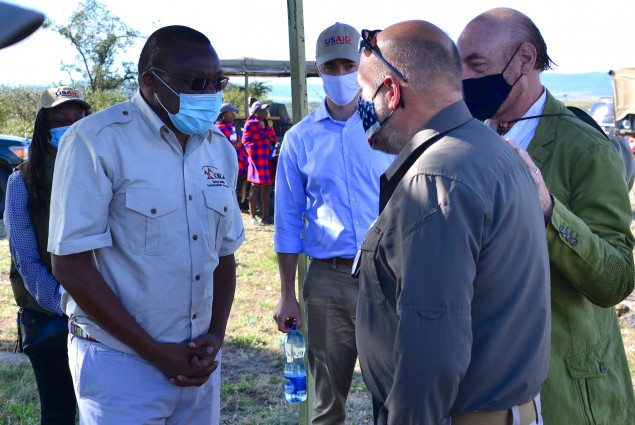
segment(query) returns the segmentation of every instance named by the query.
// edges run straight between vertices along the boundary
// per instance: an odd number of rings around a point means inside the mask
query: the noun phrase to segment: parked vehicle
[[[589,115],[600,125],[607,135],[611,132],[615,125],[614,99],[611,97],[602,97],[593,103],[588,110]]]
[[[29,139],[8,135],[0,135],[0,218],[1,220],[4,212],[7,182],[9,176],[15,167],[28,159],[28,148],[30,143]]]
[[[635,155],[635,68],[621,68],[621,69],[608,71],[613,78],[614,102],[615,118],[615,126],[613,130],[614,135],[626,137]]]

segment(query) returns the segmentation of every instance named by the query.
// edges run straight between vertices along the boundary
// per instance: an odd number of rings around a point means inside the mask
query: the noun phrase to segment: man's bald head
[[[413,136],[433,117],[441,111],[462,99],[461,64],[457,48],[451,39],[439,28],[428,22],[417,20],[399,22],[376,34],[376,39],[370,44],[374,46],[375,54],[365,51],[361,58],[358,77],[362,101],[371,102],[380,128],[371,136],[375,148],[385,152],[398,153]],[[404,79],[396,75],[381,61],[377,58],[378,53],[406,78]]]
[[[483,13],[470,21],[459,37],[457,43],[463,67],[463,78],[466,82],[466,101],[472,112],[478,119],[490,119],[497,123],[507,122],[521,118],[540,97],[544,90],[540,78],[542,71],[551,67],[552,62],[547,53],[547,47],[540,33],[532,21],[527,16],[516,10],[507,8],[494,8]],[[495,80],[482,80],[483,77],[502,75],[504,89],[499,89],[488,83]],[[488,92],[485,96],[483,91]]]
[[[426,21],[413,20],[398,23],[388,27],[380,33],[377,38],[379,50],[389,62],[407,78],[410,86],[415,90],[427,90],[434,86],[441,84],[447,89],[461,91],[461,64],[457,49],[453,42],[440,28]],[[387,70],[376,58],[373,69],[380,80]]]
[[[508,8],[493,8],[479,15],[470,21],[459,38],[459,44],[462,37],[468,37],[475,31],[480,31],[490,35],[489,39],[497,39],[502,41],[499,45],[501,54],[505,57],[511,56],[518,47],[524,43],[530,43],[536,50],[536,58],[535,69],[542,71],[551,69],[554,64],[547,52],[547,46],[540,32],[534,23],[529,17],[514,9]],[[485,38],[482,34],[480,38]]]

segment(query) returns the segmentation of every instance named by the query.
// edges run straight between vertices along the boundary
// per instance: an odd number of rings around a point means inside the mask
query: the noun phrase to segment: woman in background
[[[68,362],[67,347],[68,323],[60,304],[62,289],[52,273],[50,255],[47,251],[50,199],[55,159],[60,138],[72,124],[86,116],[90,108],[80,92],[70,87],[59,87],[46,90],[39,99],[28,161],[17,167],[8,180],[4,219],[12,260],[10,278],[16,302],[19,307],[19,343],[32,364],[39,392],[42,424],[75,425],[76,401]]]

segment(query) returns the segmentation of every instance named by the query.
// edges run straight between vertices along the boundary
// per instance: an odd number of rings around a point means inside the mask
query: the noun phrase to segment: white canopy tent
[[[245,94],[245,111],[249,110],[249,77],[292,77],[291,61],[279,60],[268,60],[243,57],[242,58],[221,60],[223,74],[227,76],[244,76]],[[304,73],[306,77],[318,77],[319,75],[314,61],[307,61]]]

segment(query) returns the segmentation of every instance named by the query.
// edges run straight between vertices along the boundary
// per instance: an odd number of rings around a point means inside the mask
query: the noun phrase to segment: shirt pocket
[[[378,249],[383,233],[379,228],[372,226],[366,235],[361,247],[361,275],[359,295],[361,298],[376,304],[381,304],[385,303],[386,299],[380,284],[378,276],[376,262],[378,258]]]
[[[140,255],[173,255],[177,249],[177,220],[178,200],[174,194],[168,193],[162,189],[127,189],[125,201],[126,207],[126,239],[133,253]]]
[[[230,209],[232,198],[232,192],[224,188],[218,188],[204,191],[206,217],[208,229],[208,244],[215,252],[219,251],[226,231],[228,220],[228,213]]]

